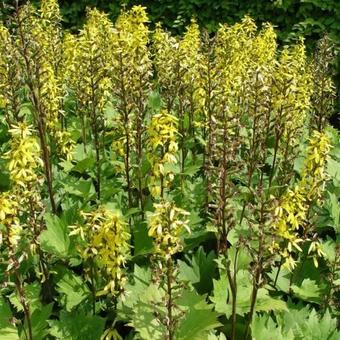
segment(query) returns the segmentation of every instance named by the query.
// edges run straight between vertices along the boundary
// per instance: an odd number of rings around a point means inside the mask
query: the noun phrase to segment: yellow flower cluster
[[[113,143],[113,150],[120,155],[128,158],[131,163],[131,155],[127,153],[127,143],[136,146],[135,150],[141,150],[142,136],[144,129],[144,119],[146,111],[146,105],[147,99],[151,86],[150,79],[152,75],[152,64],[148,46],[149,42],[149,30],[147,25],[148,19],[144,6],[133,6],[132,9],[120,15],[115,25],[115,29],[110,41],[110,76],[113,82],[112,91],[115,98],[115,106],[119,115],[115,126],[115,139]],[[133,148],[130,148],[131,152],[133,152]],[[140,151],[137,157],[140,157]]]
[[[7,240],[9,244],[12,249],[16,247],[20,239],[20,235],[22,230],[18,217],[18,211],[19,205],[13,196],[9,192],[0,193],[0,224],[4,225],[7,231],[7,235],[4,236],[0,229],[0,246],[2,243],[4,238],[7,236]]]
[[[9,168],[11,180],[15,186],[20,186],[29,196],[31,188],[37,184],[38,178],[37,170],[43,166],[43,163],[40,157],[40,146],[37,141],[36,137],[32,136],[32,132],[31,127],[24,123],[20,123],[16,126],[14,126],[9,130],[12,135],[11,150],[6,154],[6,158],[9,159]]]
[[[130,239],[130,235],[127,224],[119,211],[113,211],[103,207],[101,207],[92,212],[82,214],[85,219],[85,227],[74,227],[70,235],[79,234],[86,243],[86,249],[82,249],[82,255],[85,260],[89,259],[93,260],[100,269],[104,271],[109,278],[109,282],[104,288],[103,293],[108,294],[117,295],[122,289],[125,283],[124,268],[129,255],[130,247],[129,243]]]
[[[158,82],[160,86],[160,91],[165,99],[166,107],[169,112],[173,109],[176,97],[182,89],[183,85],[182,76],[185,72],[181,69],[180,64],[183,56],[180,48],[179,39],[174,37],[169,33],[162,29],[161,25],[157,24],[153,37],[154,59],[154,63],[157,74]]]
[[[35,210],[38,213],[42,208],[40,193],[41,178],[38,176],[39,170],[43,165],[40,155],[40,146],[36,138],[32,135],[32,131],[28,125],[24,123],[20,123],[9,130],[12,136],[11,143],[11,149],[5,154],[5,158],[9,159],[9,165],[8,165],[12,187],[10,191],[0,194],[0,224],[6,225],[8,240],[13,249],[17,246],[24,225],[20,223],[19,216],[31,209]]]
[[[178,132],[177,128],[178,124],[177,118],[170,114],[165,109],[162,112],[153,116],[148,127],[148,138],[149,152],[148,156],[151,164],[152,164],[152,174],[150,181],[151,194],[155,197],[159,197],[161,193],[161,186],[166,187],[171,183],[174,177],[173,172],[167,168],[167,165],[172,165],[177,163],[176,155],[178,150],[178,145],[176,139]],[[162,179],[163,183],[160,183]]]
[[[179,43],[179,50],[182,57],[180,61],[180,65],[183,72],[183,81],[185,88],[190,92],[196,90],[198,78],[199,78],[199,71],[201,55],[200,50],[201,40],[199,27],[196,21],[192,20],[185,33],[182,39]]]
[[[6,108],[5,116],[9,123],[14,119],[19,112],[20,102],[19,104],[18,91],[22,84],[22,80],[18,71],[19,55],[18,51],[14,48],[14,42],[7,28],[0,23],[0,108]]]
[[[111,73],[116,89],[116,95],[121,99],[123,87],[126,92],[125,94],[130,100],[126,101],[133,106],[129,109],[138,110],[136,101],[139,96],[145,96],[145,91],[148,91],[149,87],[148,82],[149,78],[152,74],[152,66],[148,47],[149,39],[149,30],[147,25],[148,19],[144,6],[135,6],[130,10],[120,15],[116,23],[114,33],[111,37],[110,51],[112,56],[110,59]]]
[[[65,131],[58,131],[55,133],[55,137],[57,142],[58,152],[59,155],[65,158],[69,161],[73,159],[73,153],[75,146],[75,141],[72,139],[71,134],[69,131],[63,130]]]
[[[303,126],[305,125],[308,113],[310,109],[310,98],[312,91],[311,75],[308,69],[305,48],[302,40],[297,44],[290,48],[284,48],[280,55],[279,62],[274,75],[275,83],[273,87],[273,106],[277,122],[277,126],[282,126],[284,141],[293,149],[300,140]]]
[[[149,230],[148,235],[154,239],[155,250],[161,259],[168,260],[173,255],[182,249],[181,239],[180,237],[185,230],[190,234],[187,217],[191,214],[186,211],[176,207],[174,203],[163,201],[154,205],[155,211],[149,215],[148,226]]]
[[[62,42],[61,35],[61,17],[57,0],[45,0],[41,1],[40,16],[39,20],[33,16],[31,20],[33,21],[32,28],[32,36],[37,46],[39,53],[39,59],[38,61],[40,69],[40,88],[41,104],[43,108],[45,116],[45,122],[52,134],[59,129],[59,115],[61,111],[62,89],[60,75],[58,67],[61,59],[61,46]]]
[[[108,76],[108,64],[109,52],[108,54],[109,39],[112,34],[113,26],[107,16],[95,9],[88,11],[86,24],[78,37],[70,35],[66,35],[63,43],[64,47],[63,66],[65,77],[69,86],[75,93],[77,100],[77,107],[79,115],[88,117],[94,121],[99,116],[98,120],[102,119],[103,110],[110,94],[111,82]]]
[[[307,232],[306,222],[308,219],[309,206],[320,197],[322,190],[322,184],[326,178],[325,169],[328,154],[331,148],[329,139],[325,133],[314,131],[313,135],[310,139],[309,145],[307,149],[307,154],[302,173],[302,177],[300,181],[293,190],[288,190],[282,199],[275,211],[276,219],[274,226],[277,235],[285,241],[287,245],[283,250],[281,254],[285,260],[285,266],[291,269],[295,267],[296,263],[292,256],[293,247],[301,252],[299,244],[304,242],[300,228],[305,231],[303,233]],[[313,241],[309,249],[309,254],[313,253],[313,259],[316,266],[318,265],[317,260],[317,256],[323,254],[317,241]],[[272,248],[277,248],[275,244]]]
[[[326,169],[327,157],[331,148],[329,137],[323,132],[314,131],[307,148],[307,155],[305,163],[303,169],[301,182],[303,186],[307,188],[308,191],[307,200],[312,201],[319,198],[322,192],[322,184],[325,180],[327,176],[325,171]]]

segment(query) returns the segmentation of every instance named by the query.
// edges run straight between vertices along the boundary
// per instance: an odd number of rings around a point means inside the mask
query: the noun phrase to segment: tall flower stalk
[[[164,317],[160,316],[159,320],[165,328],[164,339],[171,340],[175,340],[176,330],[176,326],[180,318],[180,314],[176,305],[176,298],[178,298],[178,293],[177,271],[173,256],[177,253],[182,250],[182,246],[180,237],[185,231],[190,232],[187,218],[190,214],[182,209],[178,208],[172,203],[162,200],[161,202],[154,205],[155,211],[149,215],[149,230],[148,234],[154,239],[155,257],[156,264],[159,268],[160,283],[160,287],[165,289],[165,300],[166,314]]]
[[[147,99],[151,89],[150,81],[152,74],[152,66],[148,47],[149,41],[149,30],[146,24],[148,20],[144,7],[138,6],[134,6],[131,10],[120,15],[115,26],[115,31],[112,37],[110,66],[111,64],[112,92],[114,99],[114,105],[118,112],[120,118],[118,122],[118,137],[124,149],[124,155],[125,177],[127,185],[128,199],[128,205],[131,209],[133,205],[133,187],[137,188],[138,195],[137,199],[139,208],[143,211],[144,207],[144,194],[145,182],[142,170],[142,164],[144,156],[143,149],[143,143],[145,140],[145,119],[147,111]],[[135,178],[137,183],[134,183]]]
[[[81,242],[78,248],[85,262],[87,270],[87,275],[91,284],[92,291],[93,313],[96,314],[95,302],[98,295],[108,295],[113,296],[115,300],[124,290],[124,286],[126,281],[125,270],[126,263],[129,257],[130,249],[129,240],[130,242],[130,235],[127,224],[118,210],[114,210],[104,207],[99,207],[98,209],[90,212],[81,212],[85,222],[83,225],[73,226],[70,235],[80,235]],[[101,275],[104,275],[105,286],[98,292],[97,285],[100,281]]]
[[[93,9],[88,12],[86,25],[80,33],[78,37],[67,36],[64,41],[65,51],[64,60],[64,64],[66,75],[66,79],[69,83],[70,88],[74,93],[76,97],[76,111],[82,126],[82,137],[85,151],[86,151],[87,137],[86,129],[90,127],[95,154],[96,162],[96,177],[95,186],[98,200],[101,200],[101,171],[104,146],[102,141],[104,136],[105,126],[104,109],[109,100],[111,81],[109,77],[109,57],[110,37],[112,34],[113,26],[105,14]]]
[[[17,38],[17,48],[21,57],[20,60],[25,83],[29,90],[29,98],[33,106],[33,116],[39,135],[46,180],[51,204],[52,211],[56,212],[57,207],[55,201],[53,191],[53,183],[52,164],[50,147],[52,137],[59,128],[59,124],[58,120],[61,113],[60,107],[62,94],[58,71],[58,66],[60,59],[61,34],[60,25],[61,18],[56,0],[43,0],[39,13],[29,4],[16,9],[15,21]]]

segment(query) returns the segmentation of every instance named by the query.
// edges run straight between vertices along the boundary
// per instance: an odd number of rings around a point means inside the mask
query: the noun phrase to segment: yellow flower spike
[[[149,29],[147,25],[148,19],[144,6],[133,6],[132,9],[121,14],[117,19],[111,39],[110,44],[109,72],[113,82],[112,91],[116,99],[116,108],[119,115],[118,123],[116,128],[118,139],[123,139],[122,143],[124,147],[123,153],[126,154],[126,143],[129,138],[129,145],[135,145],[137,150],[141,150],[141,143],[143,143],[144,118],[146,113],[145,103],[151,90],[152,64],[150,52],[148,47],[149,41]],[[130,160],[131,154],[125,156]],[[137,157],[141,158],[140,153]]]
[[[305,228],[305,222],[307,215],[308,207],[319,198],[323,189],[322,185],[326,178],[324,171],[327,162],[327,158],[331,147],[329,139],[325,133],[314,131],[309,141],[309,145],[307,148],[307,155],[303,166],[301,179],[293,190],[288,190],[282,198],[278,207],[275,207],[275,212],[276,220],[274,224],[274,228],[279,236],[288,242],[286,251],[288,255],[293,252],[293,247],[299,251],[303,251],[298,244],[304,242],[299,236],[298,232],[299,228]],[[323,253],[318,241],[312,241],[307,254],[316,254],[312,256],[314,263],[317,267],[318,263],[316,257],[322,257]],[[292,259],[287,259],[287,266],[292,268],[293,264]]]
[[[112,84],[108,76],[109,68],[109,62],[111,55],[111,42],[113,31],[113,26],[107,16],[95,9],[87,11],[87,22],[78,37],[69,34],[65,35],[63,42],[63,59],[62,68],[66,85],[70,87],[75,93],[77,101],[78,114],[85,116],[89,119],[94,119],[96,114],[103,120],[103,110],[108,100],[109,94]]]
[[[178,128],[178,122],[177,118],[170,114],[164,109],[161,113],[153,115],[148,126],[147,133],[148,138],[147,143],[149,151],[147,155],[152,166],[152,175],[149,182],[149,185],[151,193],[154,197],[158,197],[161,193],[161,188],[155,187],[154,183],[159,181],[161,176],[163,176],[163,186],[166,187],[173,181],[174,177],[173,173],[169,170],[167,170],[166,165],[173,164],[177,164],[177,156],[178,146],[177,142]]]
[[[0,193],[0,223],[6,227],[7,231],[7,235],[3,235],[0,231],[0,238],[2,239],[7,237],[7,239],[13,250],[16,248],[21,237],[22,227],[18,218],[19,214],[19,205],[17,201],[16,196],[8,192],[3,192],[5,193]]]
[[[311,98],[313,87],[310,69],[308,66],[304,43],[301,41],[294,46],[286,47],[282,50],[273,70],[273,84],[271,87],[271,99],[275,121],[276,131],[280,131],[281,137],[278,146],[276,168],[287,174],[282,176],[279,175],[280,181],[285,181],[279,185],[287,184],[293,174],[292,163],[289,159],[294,159],[298,152],[298,147],[302,140],[305,125],[308,121],[311,110]]]
[[[4,155],[10,161],[8,166],[11,179],[14,185],[21,187],[21,195],[28,197],[35,194],[33,188],[39,184],[38,178],[39,179],[37,170],[43,166],[43,163],[40,157],[41,152],[39,144],[36,137],[32,136],[32,131],[30,127],[24,123],[21,123],[16,126],[13,126],[10,132],[12,136],[11,145],[11,150]]]
[[[186,219],[190,214],[186,211],[177,207],[171,202],[162,201],[159,203],[154,205],[155,211],[149,215],[148,224],[149,229],[148,234],[149,236],[154,238],[155,249],[158,255],[163,259],[167,259],[182,249],[180,237],[184,230],[190,234],[190,229],[188,225],[188,220]]]
[[[124,271],[125,264],[129,256],[130,248],[129,242],[130,240],[130,235],[127,224],[119,211],[112,211],[101,206],[97,210],[87,213],[82,212],[81,214],[85,219],[85,226],[82,228],[76,227],[72,227],[73,231],[69,234],[83,234],[85,240],[88,245],[86,249],[82,249],[82,254],[85,260],[90,258],[94,260],[99,269],[106,275],[108,282],[103,291],[98,293],[118,295],[124,287]]]
[[[73,153],[75,146],[75,142],[71,137],[71,136],[70,132],[66,131],[57,131],[55,135],[57,142],[58,149],[60,155],[70,161],[73,157]]]

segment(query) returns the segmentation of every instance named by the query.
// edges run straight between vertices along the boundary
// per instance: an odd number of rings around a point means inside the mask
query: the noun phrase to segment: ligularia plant
[[[181,296],[181,283],[178,277],[178,272],[174,258],[175,254],[183,250],[181,237],[184,232],[190,233],[187,217],[191,214],[186,211],[177,207],[172,203],[161,199],[161,203],[154,204],[155,211],[149,215],[148,226],[149,230],[148,235],[152,237],[154,241],[155,251],[155,259],[156,263],[155,280],[157,282],[159,289],[165,289],[164,305],[167,308],[163,316],[161,312],[158,316],[158,320],[164,327],[163,337],[167,339],[173,339],[175,335],[177,325],[181,317],[180,309],[176,304],[176,300]]]
[[[339,264],[339,134],[327,124],[334,110],[335,88],[331,78],[334,50],[330,39],[325,37],[317,44],[313,57],[302,36],[283,47],[277,28],[266,22],[260,26],[248,15],[235,24],[220,24],[215,33],[207,32],[194,17],[180,34],[175,35],[161,23],[150,23],[147,7],[135,6],[122,10],[114,23],[106,13],[87,7],[85,21],[79,31],[63,28],[64,23],[57,0],[41,0],[39,8],[27,1],[22,7],[17,0],[8,9],[10,14],[0,25],[0,339],[80,339],[103,340],[142,339],[149,340],[230,339],[303,338],[338,339],[337,326],[340,275]]]
[[[191,214],[177,207],[169,202],[163,202],[154,205],[155,211],[150,215],[149,224],[149,230],[148,234],[154,239],[156,251],[160,258],[166,260],[170,259],[173,255],[182,250],[182,247],[180,237],[184,230],[190,233],[188,225],[188,220],[184,220],[182,219]]]
[[[94,280],[99,279],[101,272],[105,274],[107,278],[102,292],[97,293],[110,294],[115,296],[124,290],[125,279],[124,268],[129,256],[130,245],[129,247],[130,234],[127,229],[127,225],[119,211],[112,211],[104,207],[91,212],[83,212],[82,214],[85,219],[84,226],[74,227],[71,235],[79,234],[83,242],[84,246],[78,247],[84,260],[89,263],[89,275],[92,285],[95,284]]]
[[[297,184],[293,190],[288,190],[286,194],[282,197],[282,201],[276,209],[275,214],[278,218],[274,224],[279,237],[285,240],[285,247],[282,252],[282,255],[285,260],[284,265],[291,269],[296,266],[296,262],[292,256],[293,250],[302,251],[301,247],[303,242],[309,241],[309,237],[313,235],[314,231],[312,227],[308,222],[309,221],[311,212],[310,207],[313,202],[320,199],[324,183],[326,179],[325,168],[328,155],[330,151],[330,141],[326,134],[314,131],[308,145],[306,159],[303,167],[301,180]],[[323,254],[317,241],[312,241],[308,253],[312,255],[316,267],[318,267],[317,257]]]
[[[178,131],[178,119],[164,110],[159,114],[155,114],[152,118],[147,130],[149,150],[148,156],[152,169],[152,174],[149,183],[151,194],[155,197],[163,197],[165,189],[169,187],[174,178],[174,175],[171,166],[176,164],[178,162],[177,157],[178,145],[177,141]]]

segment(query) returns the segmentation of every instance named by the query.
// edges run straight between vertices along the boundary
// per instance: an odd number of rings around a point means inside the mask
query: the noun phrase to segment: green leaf
[[[148,100],[148,106],[154,111],[159,111],[161,106],[161,97],[159,92],[158,91],[154,91],[150,93]]]
[[[136,256],[148,254],[152,253],[153,249],[154,249],[153,245],[153,241],[151,237],[148,235],[148,231],[147,226],[145,222],[136,222],[133,229],[134,241],[134,255]]]
[[[191,282],[199,293],[202,294],[210,292],[213,287],[213,281],[212,281],[216,274],[216,269],[215,254],[212,250],[210,253],[206,254],[202,246],[196,252],[191,259],[188,259],[189,264],[183,261],[178,261],[180,269],[180,277],[182,280]]]
[[[66,223],[58,217],[51,214],[45,214],[46,228],[48,228],[41,233],[40,240],[41,246],[43,250],[60,258],[66,258],[70,255],[71,251],[71,243],[69,235],[69,229]]]
[[[340,181],[340,162],[331,158],[330,158],[327,163],[327,171],[331,178],[335,179],[339,181]]]
[[[11,323],[12,315],[10,308],[3,298],[1,296],[0,298],[0,339],[5,340],[18,340],[19,338],[17,330],[15,326]]]
[[[125,288],[128,298],[124,299],[124,301],[120,301],[118,305],[118,318],[129,322],[128,325],[134,328],[138,333],[141,339],[150,340],[148,339],[162,340],[165,329],[162,329],[163,325],[161,325],[154,314],[156,309],[164,315],[166,311],[165,308],[158,307],[165,304],[161,301],[164,296],[164,292],[156,285],[151,282],[151,272],[149,268],[145,268],[135,265],[134,270],[133,283],[127,284]]]
[[[62,295],[61,300],[67,311],[70,311],[76,306],[89,296],[90,292],[87,286],[83,280],[78,276],[67,270],[63,277],[57,282],[57,287],[58,285],[57,291]]]
[[[47,320],[48,320],[51,314],[53,307],[53,303],[50,304],[42,306],[40,309],[36,309],[33,313],[32,312],[31,319],[33,338],[35,340],[41,340],[46,339],[46,337],[48,333],[48,327],[49,325]],[[27,323],[27,319],[25,323],[26,332],[28,332]]]
[[[24,285],[24,293],[30,307],[30,312],[33,313],[36,309],[40,309],[42,308],[42,304],[40,301],[40,295],[41,287],[39,283],[35,282],[33,283]],[[17,295],[14,291],[9,297],[10,301],[16,309],[18,311],[23,311],[23,308]]]
[[[8,191],[10,188],[10,178],[9,174],[4,171],[1,167],[1,163],[0,165],[0,192],[4,191]]]
[[[64,188],[65,192],[78,197],[86,199],[91,199],[89,198],[95,197],[95,189],[93,184],[91,180],[84,180],[80,179],[75,182],[71,182],[67,183],[64,184]]]
[[[196,340],[203,339],[201,340],[207,339],[207,335],[208,331],[217,327],[222,326],[218,320],[219,315],[216,311],[212,311],[212,305],[207,304],[205,296],[198,294],[192,291],[187,291],[183,293],[183,296],[178,300],[178,305],[187,310],[186,315],[182,318],[178,327],[178,333],[176,338],[180,340],[189,340],[191,339]]]
[[[72,313],[61,311],[60,316],[60,320],[54,320],[48,321],[51,327],[50,334],[59,340],[100,340],[102,334],[104,330],[105,323],[105,319],[101,317],[92,315],[87,315],[81,312]]]
[[[272,280],[272,282],[275,282],[276,279],[276,288],[285,293],[288,293],[290,289],[290,273],[287,268],[282,268],[282,265],[281,268],[276,268],[271,271],[268,275]],[[279,271],[278,276],[277,273],[278,269]]]
[[[79,161],[77,163],[71,170],[79,173],[83,173],[89,170],[90,169],[92,169],[95,163],[95,158],[91,155],[90,157],[86,157],[86,158]]]
[[[193,309],[188,312],[183,320],[180,324],[178,334],[178,340],[196,340],[201,339],[203,340],[207,338],[207,331],[208,331],[222,325],[217,321],[218,313],[213,311],[201,310],[197,310]]]
[[[338,339],[340,334],[337,330],[337,323],[336,318],[332,319],[328,310],[326,312],[321,318],[314,309],[312,309],[308,306],[302,308],[301,305],[295,305],[289,301],[289,310],[276,315],[276,319],[279,326],[287,333],[291,330],[294,334],[294,339],[301,340],[307,339],[314,340],[325,339],[330,340],[334,340]]]
[[[292,290],[297,297],[305,301],[312,302],[319,304],[321,303],[321,295],[323,290],[322,289],[316,282],[309,279],[304,279],[300,287],[293,285],[291,287]]]
[[[263,315],[255,315],[251,326],[252,332],[252,340],[260,340],[264,339],[269,340],[295,340],[294,335],[292,330],[290,330],[286,333],[284,333],[281,327],[276,324],[270,316],[265,314]]]
[[[232,307],[231,292],[228,280],[225,274],[218,280],[214,280],[214,295],[210,299],[215,305],[215,310],[218,312],[223,313],[228,317],[230,317],[232,312]],[[236,303],[236,314],[243,316],[250,311],[250,303],[252,291],[252,286],[248,270],[240,270],[237,275],[237,285],[238,287]],[[255,311],[287,310],[286,304],[284,301],[272,298],[269,294],[268,290],[264,288],[259,288],[257,295],[257,300],[255,306]]]
[[[210,297],[210,299],[215,305],[215,310],[220,313],[229,314],[229,308],[227,308],[227,303],[229,295],[229,284],[227,280],[226,276],[222,276],[219,280],[213,280],[213,296]]]
[[[148,340],[152,339],[153,340],[160,340],[164,339],[165,330],[164,326],[160,324],[154,314],[155,308],[151,303],[146,303],[140,300],[133,306],[134,312],[131,316],[131,320],[128,325],[134,328],[138,332],[140,339]]]
[[[193,165],[189,165],[185,167],[184,172],[183,174],[191,177],[193,176],[201,169],[202,165],[200,164],[191,164]]]
[[[337,330],[337,320],[331,318],[329,311],[327,310],[324,316],[321,319],[313,308],[308,316],[308,320],[305,320],[305,322],[298,324],[297,330],[296,332],[298,338],[300,334],[300,339],[306,339],[317,340],[321,339],[334,340],[339,339],[340,334]]]
[[[159,293],[154,291],[155,287],[151,282],[151,272],[150,268],[144,267],[140,267],[136,264],[134,267],[133,283],[127,283],[125,287],[126,292],[129,297],[128,299],[124,299],[124,301],[120,301],[119,307],[120,311],[120,315],[124,318],[126,317],[126,314],[133,313],[133,308],[137,301],[141,299],[145,302],[152,301],[154,293]]]
[[[330,201],[331,211],[330,211],[332,219],[333,219],[334,225],[333,225],[336,232],[340,234],[340,205],[338,199],[338,197],[333,193],[329,193]]]
[[[328,238],[325,242],[322,243],[322,251],[325,253],[324,258],[330,262],[334,262],[336,259],[336,241],[335,243],[332,239]]]

